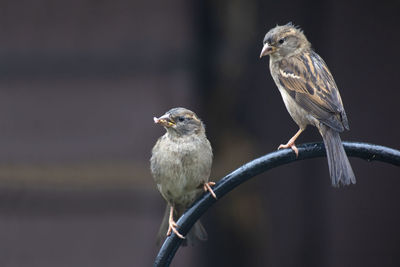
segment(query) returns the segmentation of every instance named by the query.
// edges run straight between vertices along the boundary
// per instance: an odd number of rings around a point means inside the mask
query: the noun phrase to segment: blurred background
[[[165,130],[153,124],[152,117],[160,115],[172,107],[181,106],[194,110],[204,120],[215,155],[211,179],[215,181],[250,160],[275,150],[279,144],[285,143],[297,130],[269,73],[268,58],[259,59],[264,34],[277,24],[293,23],[302,27],[316,51],[325,59],[339,87],[350,122],[351,131],[342,134],[343,140],[375,143],[399,149],[399,44],[398,1],[381,1],[375,4],[328,0],[272,1],[190,1],[178,0],[162,1],[126,0],[104,1],[85,0],[55,1],[44,0],[30,1],[0,1],[0,267],[151,266],[158,251],[154,241],[166,206],[149,174],[150,149]],[[218,201],[202,218],[210,239],[199,246],[180,249],[171,266],[400,266],[400,169],[394,166],[352,158],[351,162],[357,178],[357,185],[340,189],[331,188],[326,158],[298,162],[274,169],[249,181]],[[310,126],[297,143],[322,141],[317,131]]]

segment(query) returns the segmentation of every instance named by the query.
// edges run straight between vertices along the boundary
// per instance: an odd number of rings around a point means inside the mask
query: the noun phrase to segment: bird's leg
[[[173,208],[171,205],[170,211],[169,222],[169,226],[167,234],[167,236],[170,236],[172,232],[173,231],[179,238],[184,239],[186,238],[177,231],[176,227],[178,226],[174,220],[173,217]]]
[[[288,148],[290,147],[295,153],[297,158],[299,153],[297,148],[294,143],[295,143],[295,141],[304,130],[305,129],[300,128],[296,134],[286,143],[288,144],[281,144],[278,148],[278,150],[284,148]]]
[[[210,187],[215,185],[215,182],[208,182],[204,183],[203,187],[205,192],[209,191],[212,196],[216,199],[217,199],[216,195],[212,189],[212,188]]]

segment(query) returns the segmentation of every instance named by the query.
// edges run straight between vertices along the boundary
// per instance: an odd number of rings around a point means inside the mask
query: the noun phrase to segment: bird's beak
[[[160,117],[159,118],[155,117],[153,119],[156,124],[159,124],[165,127],[171,127],[177,124],[175,124],[175,123],[170,116],[170,114],[166,114]]]
[[[261,59],[264,56],[271,54],[271,53],[275,52],[276,48],[273,46],[272,46],[268,43],[267,43],[263,46],[260,56]]]

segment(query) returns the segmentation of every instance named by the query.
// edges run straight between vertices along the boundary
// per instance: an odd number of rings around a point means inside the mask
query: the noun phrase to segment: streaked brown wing
[[[325,63],[319,55],[312,51],[280,61],[278,67],[279,72],[278,77],[280,83],[296,101],[301,107],[312,114],[316,118],[337,131],[342,131],[348,128],[347,120],[339,93],[335,82]]]

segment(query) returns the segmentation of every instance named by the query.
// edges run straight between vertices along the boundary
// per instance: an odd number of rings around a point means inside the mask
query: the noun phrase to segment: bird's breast
[[[201,142],[194,141],[177,143],[165,137],[163,141],[162,139],[153,150],[153,154],[151,160],[151,167],[154,178],[158,186],[159,191],[166,200],[171,203],[187,203],[191,204],[194,200],[202,191],[202,185],[207,182],[210,174],[212,159],[212,155],[211,148]]]

